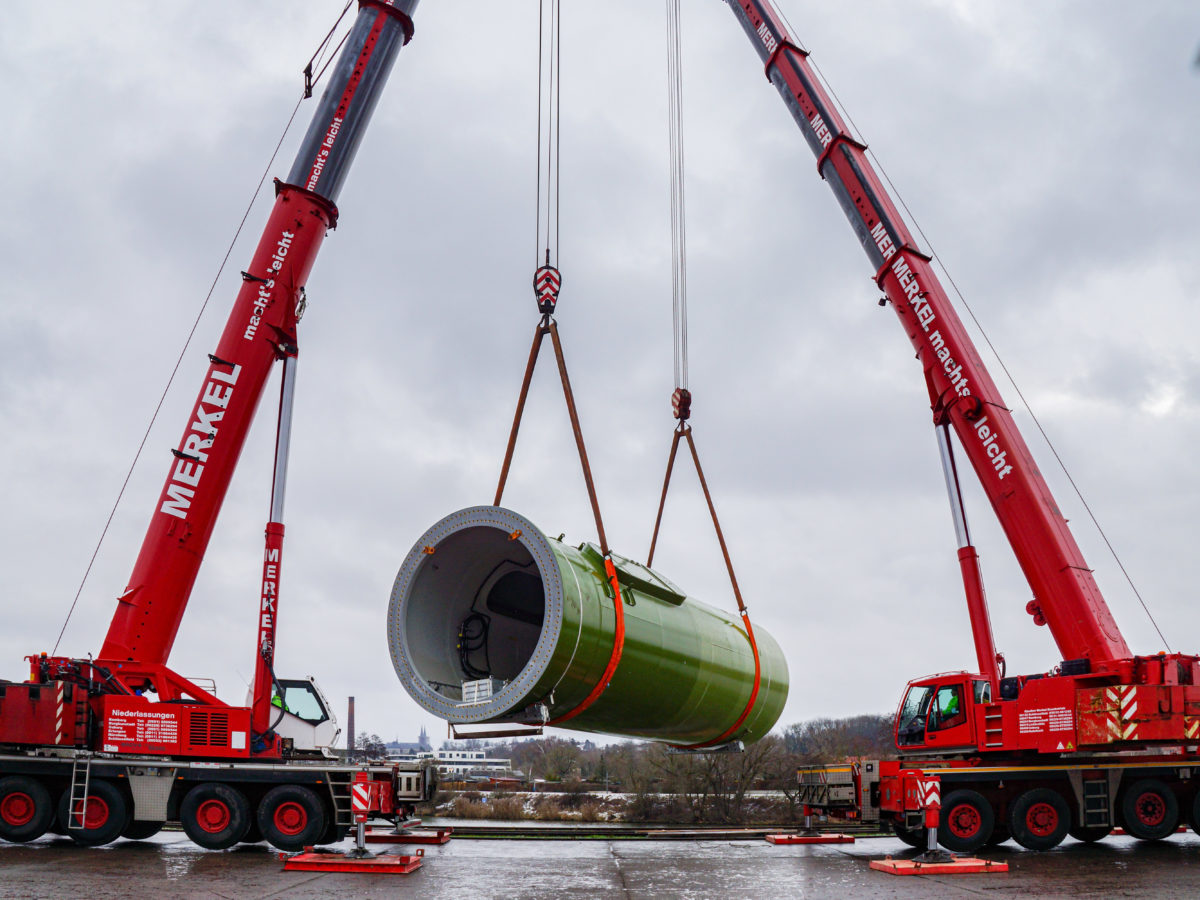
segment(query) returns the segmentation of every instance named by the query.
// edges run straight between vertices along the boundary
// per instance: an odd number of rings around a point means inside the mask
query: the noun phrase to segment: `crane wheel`
[[[206,783],[196,785],[185,795],[180,807],[180,820],[184,830],[193,842],[207,849],[226,849],[242,840],[250,826],[251,812],[249,803],[241,791],[221,783]]]
[[[90,782],[86,804],[80,802],[72,809],[70,789],[64,791],[58,805],[58,821],[63,833],[82,846],[97,846],[109,843],[120,836],[129,822],[129,805],[117,787],[110,782],[102,779],[97,779]]]
[[[983,846],[992,834],[995,816],[990,804],[980,793],[969,789],[959,789],[951,792],[942,800],[937,837],[940,844],[950,852],[973,852]]]
[[[992,832],[985,843],[987,847],[997,846],[1010,840],[1012,836],[1006,823],[998,821],[994,824]]]
[[[145,840],[160,832],[166,823],[161,821],[153,821],[131,820],[121,834],[123,838],[136,841]]]
[[[1197,793],[1192,805],[1192,814],[1191,825],[1194,832],[1200,835],[1200,793]]]
[[[1179,819],[1178,801],[1168,786],[1156,779],[1143,779],[1133,784],[1123,793],[1120,806],[1125,829],[1131,835],[1142,840],[1160,840],[1175,832]]]
[[[1111,826],[1095,826],[1091,827],[1081,826],[1072,826],[1068,832],[1071,837],[1081,842],[1088,843],[1092,843],[1100,840],[1108,836],[1112,830]]]
[[[11,776],[0,779],[0,839],[16,843],[26,843],[44,835],[54,821],[55,811],[49,792],[39,780],[24,776]]]
[[[268,791],[259,804],[256,818],[260,829],[265,839],[278,849],[291,852],[316,844],[325,832],[327,818],[324,806],[316,793],[307,787],[296,785],[280,785]]]
[[[1049,850],[1061,843],[1067,834],[1072,822],[1070,809],[1065,799],[1055,791],[1048,788],[1036,788],[1024,792],[1011,806],[1008,818],[1009,829],[1016,842],[1027,849],[1038,851]]]

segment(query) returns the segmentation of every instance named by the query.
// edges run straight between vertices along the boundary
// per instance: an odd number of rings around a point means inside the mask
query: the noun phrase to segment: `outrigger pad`
[[[437,845],[444,844],[450,841],[453,828],[445,828],[397,831],[385,828],[373,828],[366,831],[365,838],[366,843],[409,844],[420,844]]]
[[[389,874],[409,874],[422,865],[423,850],[416,855],[397,855],[383,854],[365,858],[357,858],[337,853],[305,852],[291,855],[281,854],[285,871],[354,872],[361,872]]]
[[[766,835],[766,840],[771,843],[779,845],[788,844],[837,844],[854,843],[856,839],[854,835],[838,833],[820,834],[813,835],[790,833],[783,833]]]
[[[932,875],[1002,873],[1008,871],[1008,864],[970,857],[958,857],[945,862],[923,863],[910,859],[894,859],[888,857],[883,860],[870,861],[870,868],[895,875]]]

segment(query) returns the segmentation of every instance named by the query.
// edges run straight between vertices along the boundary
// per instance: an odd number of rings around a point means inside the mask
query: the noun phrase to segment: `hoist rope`
[[[955,281],[952,275],[890,177],[878,156],[873,150],[867,149],[868,153],[882,177],[886,182],[931,255],[945,275],[960,303],[971,319],[1057,463],[1133,593],[1166,648],[1173,651],[1150,609],[1105,531],[1050,437],[980,321]],[[861,136],[860,130],[810,55],[809,62],[853,130]]]
[[[754,660],[754,681],[747,703],[731,726],[718,736],[709,740],[678,747],[690,750],[701,749],[723,743],[741,727],[753,708],[761,687],[761,663],[757,644],[712,497],[706,481],[688,420],[691,397],[688,387],[688,361],[686,251],[685,162],[682,114],[681,21],[679,0],[666,0],[667,30],[671,234],[672,240],[672,312],[675,391],[672,398],[675,417],[680,421],[674,432],[646,565],[651,568],[680,439],[685,439],[707,504]]]
[[[559,0],[549,0],[549,15],[546,11],[547,0],[539,0],[537,139],[537,176],[535,246],[535,266],[545,263],[557,262],[559,251],[559,172],[561,71],[561,17]]]
[[[672,241],[672,303],[674,374],[676,388],[688,389],[685,184],[684,175],[685,165],[682,123],[681,26],[679,12],[679,0],[666,0],[668,29],[667,51],[668,69],[668,105],[670,173],[670,206]]]
[[[311,79],[311,64],[327,44],[337,26],[336,22],[306,66],[306,86],[291,113],[247,205],[198,311],[160,396],[113,504],[50,654],[55,655],[78,603],[115,515],[170,390],[236,244],[290,130],[301,105],[310,93],[310,88],[317,83],[327,67],[322,68],[316,79]],[[347,3],[337,21],[340,21],[351,4]]]

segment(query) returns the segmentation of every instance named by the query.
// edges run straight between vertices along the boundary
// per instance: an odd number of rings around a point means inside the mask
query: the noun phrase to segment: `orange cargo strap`
[[[616,569],[610,555],[606,553],[604,560],[605,571],[613,591],[615,615],[614,644],[610,659],[600,679],[586,698],[579,704],[567,713],[548,721],[547,725],[557,725],[573,718],[587,709],[595,702],[608,686],[621,658],[623,648],[625,632],[623,605]]]

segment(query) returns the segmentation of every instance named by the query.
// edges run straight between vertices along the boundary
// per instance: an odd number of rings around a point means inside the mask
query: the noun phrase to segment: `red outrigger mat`
[[[854,843],[856,839],[853,835],[839,833],[808,835],[789,833],[768,834],[765,839],[772,844],[839,844]]]
[[[283,856],[285,871],[350,872],[360,872],[386,874],[409,874],[422,865],[422,855],[399,855],[383,854],[368,858],[356,858],[334,853],[303,852],[296,854]]]
[[[888,859],[871,861],[869,868],[895,875],[934,875],[999,873],[1008,872],[1008,864],[970,857],[960,857],[946,862],[924,863],[909,859]]]
[[[453,828],[438,828],[431,830],[397,832],[391,829],[368,829],[365,836],[365,841],[369,843],[438,845],[447,843],[451,838]]]

